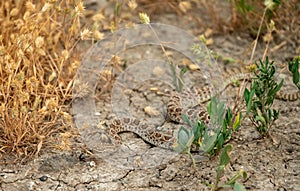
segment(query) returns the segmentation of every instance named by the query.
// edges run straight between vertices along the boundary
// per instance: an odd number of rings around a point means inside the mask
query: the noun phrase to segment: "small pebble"
[[[95,167],[96,165],[97,164],[93,161],[90,161],[89,165],[92,167]]]
[[[83,153],[82,152],[79,156],[79,160],[82,161],[86,160],[85,159],[85,154]]]
[[[43,176],[39,178],[41,180],[39,181],[45,182],[43,181],[47,181],[48,177],[47,176]]]

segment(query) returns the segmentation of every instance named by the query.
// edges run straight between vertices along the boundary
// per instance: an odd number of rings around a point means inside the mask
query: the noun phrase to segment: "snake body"
[[[131,118],[121,118],[113,121],[110,125],[108,132],[111,138],[113,143],[117,144],[121,144],[122,140],[118,133],[128,131],[133,132],[138,135],[144,140],[149,143],[156,146],[168,149],[172,149],[177,141],[175,132],[166,133],[155,130],[158,128],[149,125],[137,119]],[[194,90],[193,97],[194,100],[196,96],[197,103],[187,104],[191,99],[186,95],[190,93],[182,92],[183,93],[171,92],[170,98],[167,105],[167,112],[168,118],[172,121],[176,123],[182,123],[182,114],[186,115],[190,119],[199,119],[205,123],[208,123],[210,119],[205,107],[200,104],[209,101],[212,94],[211,88],[205,85],[202,89]],[[251,80],[249,73],[243,73],[241,72],[236,75],[231,75],[231,72],[226,79],[224,87],[220,89],[223,91],[230,84],[237,80]],[[278,91],[275,98],[287,101],[295,101],[300,99],[300,92],[292,93]],[[198,104],[197,109],[194,109],[194,106]]]

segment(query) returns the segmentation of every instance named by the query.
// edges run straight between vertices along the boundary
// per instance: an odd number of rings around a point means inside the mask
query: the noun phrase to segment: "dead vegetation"
[[[12,153],[22,157],[27,157],[38,154],[41,148],[45,148],[54,147],[62,149],[69,149],[70,145],[64,143],[66,134],[70,129],[72,120],[68,111],[70,106],[72,85],[74,75],[80,59],[73,49],[80,39],[80,17],[84,9],[81,3],[75,5],[66,3],[69,1],[47,1],[34,4],[35,1],[24,0],[16,1],[0,1],[0,24],[2,28],[0,36],[0,77],[1,81],[0,96],[1,103],[0,118],[0,154]]]

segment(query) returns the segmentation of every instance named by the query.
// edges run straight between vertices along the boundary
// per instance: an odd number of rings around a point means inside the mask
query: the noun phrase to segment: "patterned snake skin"
[[[121,144],[121,138],[118,133],[128,131],[133,132],[138,135],[144,140],[149,143],[156,146],[168,149],[172,149],[176,143],[176,137],[175,132],[165,133],[156,130],[157,128],[144,123],[139,120],[132,118],[122,118],[113,121],[110,125],[108,132],[111,138],[113,143],[117,144]],[[210,88],[205,86],[201,89],[197,90],[193,93],[194,101],[196,96],[197,103],[187,104],[187,100],[191,100],[190,96],[183,95],[187,92],[180,93],[171,93],[169,101],[167,105],[167,114],[169,119],[174,122],[178,123],[182,123],[182,114],[186,115],[190,119],[201,119],[205,123],[209,123],[209,116],[207,112],[205,107],[201,106],[201,104],[209,100],[211,95],[211,91]],[[294,101],[300,98],[300,92],[294,93],[277,92],[276,98],[287,101]],[[230,84],[237,80],[245,79],[249,79],[249,75],[241,72],[236,75],[229,74],[227,79],[224,84],[225,84],[224,89]],[[193,107],[198,104],[199,107],[196,109]]]

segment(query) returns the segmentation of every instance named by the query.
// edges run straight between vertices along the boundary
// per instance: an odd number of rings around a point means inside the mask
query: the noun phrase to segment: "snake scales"
[[[112,121],[109,127],[108,133],[113,143],[117,144],[121,144],[122,140],[118,133],[127,131],[132,132],[140,136],[144,140],[149,143],[156,146],[168,149],[172,149],[177,140],[174,132],[165,133],[158,131],[156,127],[151,126],[137,119],[133,118],[122,118]],[[190,99],[189,96],[186,96],[186,92],[180,93],[172,92],[169,99],[167,106],[167,114],[169,119],[174,122],[178,123],[182,123],[182,114],[186,115],[189,118],[197,119],[201,119],[205,123],[209,123],[209,116],[207,112],[205,107],[201,105],[203,103],[209,100],[211,95],[211,90],[207,85],[202,88],[197,90],[193,90],[194,99],[198,100],[199,107],[196,109],[194,109],[194,105],[188,104],[186,99]],[[225,89],[230,84],[237,80],[251,79],[247,73],[240,72],[235,75],[230,74],[233,72],[228,72],[228,77],[225,82],[225,86],[222,88]],[[300,99],[300,92],[292,93],[287,93],[280,91],[275,95],[277,99],[288,101],[294,101]]]

